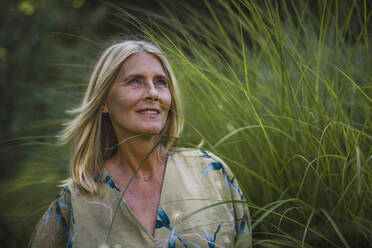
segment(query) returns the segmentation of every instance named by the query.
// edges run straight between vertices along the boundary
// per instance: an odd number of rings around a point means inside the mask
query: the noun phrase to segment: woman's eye
[[[137,79],[133,79],[129,81],[128,84],[131,85],[136,85],[140,84],[140,81]]]
[[[166,81],[162,79],[160,79],[157,81],[157,85],[160,86],[168,87],[166,86],[168,85]]]

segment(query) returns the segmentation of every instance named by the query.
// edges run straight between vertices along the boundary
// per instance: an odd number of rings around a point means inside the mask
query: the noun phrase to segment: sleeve
[[[251,220],[248,205],[245,197],[241,190],[241,189],[236,178],[233,174],[228,166],[219,158],[213,154],[211,155],[215,160],[220,161],[223,166],[223,173],[225,178],[225,182],[228,186],[231,194],[231,200],[240,202],[233,203],[233,209],[234,213],[235,225],[236,239],[234,247],[252,247],[252,239]]]
[[[70,222],[74,222],[72,209],[71,204],[71,193],[66,185],[62,190],[56,197],[56,198],[51,204],[37,225],[32,236],[28,247],[35,248],[63,248],[68,247],[69,232]]]
[[[231,190],[232,200],[239,201],[245,201],[245,203],[241,203],[243,202],[233,204],[234,211],[235,225],[235,231],[237,235],[236,247],[251,247],[252,245],[251,220],[248,207],[247,202],[241,190],[235,177],[232,176],[230,181],[231,185],[230,184]]]

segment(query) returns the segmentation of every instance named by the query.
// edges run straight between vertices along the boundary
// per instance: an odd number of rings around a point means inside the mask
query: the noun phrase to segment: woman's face
[[[114,81],[109,91],[107,98],[103,107],[103,112],[108,113],[110,117],[116,135],[119,140],[138,134],[159,134],[164,127],[167,120],[168,112],[171,102],[171,94],[168,86],[169,80],[159,59],[153,55],[148,53],[135,53],[126,59],[122,66],[118,76]]]

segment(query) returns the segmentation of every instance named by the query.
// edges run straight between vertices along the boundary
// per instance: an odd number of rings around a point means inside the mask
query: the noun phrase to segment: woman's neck
[[[161,144],[159,144],[159,136],[139,136],[122,143],[118,147],[117,152],[109,159],[113,166],[114,166],[123,173],[133,174],[148,156],[148,157],[141,169],[138,173],[139,176],[145,176],[153,174],[156,169],[163,163],[165,159],[162,151],[163,149]],[[157,147],[154,149],[155,145]],[[152,151],[151,155],[149,153]]]

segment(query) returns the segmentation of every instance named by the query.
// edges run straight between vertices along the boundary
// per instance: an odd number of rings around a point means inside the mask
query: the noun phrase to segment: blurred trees
[[[24,247],[28,241],[30,233],[36,220],[58,190],[54,184],[67,175],[68,156],[63,158],[64,153],[54,146],[55,140],[54,136],[60,128],[65,116],[64,112],[79,103],[79,99],[86,82],[91,58],[96,56],[100,49],[101,39],[105,42],[114,32],[104,20],[105,12],[105,7],[98,2],[92,1],[88,3],[83,0],[66,0],[62,1],[3,1],[0,11],[1,26],[0,35],[0,142],[0,160],[1,194],[0,247]],[[37,196],[49,199],[46,201],[37,201]]]
[[[102,19],[103,14],[98,12],[95,5],[82,5],[79,9],[73,8],[77,1],[8,1],[2,4],[1,17],[2,28],[0,32],[1,79],[0,84],[0,113],[1,140],[17,137],[24,137],[30,134],[35,136],[48,134],[45,129],[36,129],[32,126],[34,122],[56,117],[60,118],[66,101],[61,102],[57,107],[52,101],[57,94],[58,88],[63,84],[62,80],[67,78],[62,64],[73,62],[70,67],[85,61],[84,54],[89,54],[88,50],[97,49],[88,42],[82,42],[76,37],[69,37],[69,35],[85,37],[89,31],[93,32],[97,25]],[[9,157],[16,151],[12,148],[12,153],[1,153],[1,160],[8,164],[17,160],[19,156]],[[6,143],[2,150],[14,145],[25,144],[25,141],[13,141]],[[1,176],[9,176],[10,171],[1,166]],[[32,132],[28,131],[33,128]]]

